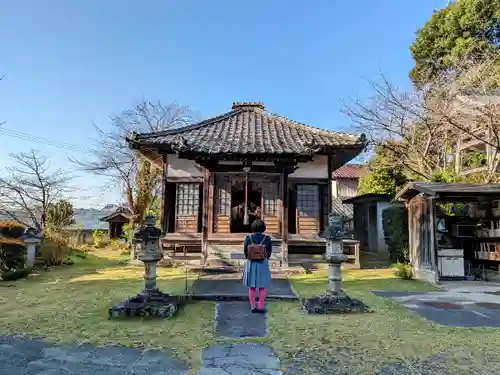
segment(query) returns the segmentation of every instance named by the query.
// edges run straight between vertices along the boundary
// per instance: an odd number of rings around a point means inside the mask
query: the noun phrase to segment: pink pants
[[[256,309],[256,288],[249,288],[249,298],[252,309]],[[266,288],[259,288],[259,299],[258,308],[261,309],[264,307],[265,300],[266,294]]]

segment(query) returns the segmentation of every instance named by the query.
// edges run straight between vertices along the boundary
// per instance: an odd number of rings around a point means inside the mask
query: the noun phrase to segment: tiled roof
[[[365,174],[367,173],[368,169],[367,165],[357,164],[346,164],[333,172],[333,177],[338,178],[343,178],[356,179],[360,178]]]
[[[232,111],[187,127],[157,132],[137,134],[133,133],[127,137],[128,142],[148,147],[164,147],[173,151],[183,151],[207,154],[307,154],[319,152],[332,148],[363,149],[366,141],[364,135],[359,137],[351,134],[322,130],[267,112],[262,103],[233,103]]]
[[[342,198],[338,197],[334,197],[332,200],[332,213],[334,213],[340,216],[342,216],[346,218],[351,219],[354,217],[353,205],[351,204],[345,204],[342,202]]]

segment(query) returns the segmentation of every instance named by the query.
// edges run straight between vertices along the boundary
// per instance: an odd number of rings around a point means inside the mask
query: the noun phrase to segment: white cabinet
[[[464,260],[463,249],[442,249],[438,251],[438,265],[440,276],[445,277],[464,277],[465,273]]]

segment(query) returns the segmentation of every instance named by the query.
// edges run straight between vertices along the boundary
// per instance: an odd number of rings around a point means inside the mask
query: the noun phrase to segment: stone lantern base
[[[328,252],[324,258],[328,264],[328,286],[327,290],[324,294],[303,300],[302,305],[306,312],[313,314],[336,314],[358,312],[366,312],[370,310],[359,300],[352,299],[345,294],[341,288],[341,264],[347,258],[344,254],[339,244],[330,243],[330,248],[333,245],[338,245],[338,251],[334,252]]]
[[[358,300],[352,299],[343,292],[339,294],[333,291],[328,291],[322,295],[302,300],[302,306],[307,313],[314,314],[335,314],[369,312],[368,307]]]
[[[110,319],[115,318],[140,317],[151,317],[170,318],[178,311],[181,300],[177,297],[171,296],[156,289],[151,291],[146,290],[142,291],[137,295],[129,298],[116,305],[111,307],[108,312]]]

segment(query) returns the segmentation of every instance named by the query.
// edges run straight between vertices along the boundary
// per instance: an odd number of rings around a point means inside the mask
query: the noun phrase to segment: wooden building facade
[[[317,235],[325,226],[332,203],[332,172],[359,154],[366,145],[365,138],[342,133],[331,132],[310,127],[267,112],[262,103],[233,103],[231,112],[183,128],[152,133],[132,134],[127,138],[129,145],[163,169],[162,229],[165,241],[190,243],[194,246],[200,245],[205,262],[225,245],[233,246],[242,244],[245,234],[249,232],[252,221],[259,217],[265,221],[268,233],[281,251],[281,264],[287,264],[289,246],[324,246],[324,241],[318,240]]]

